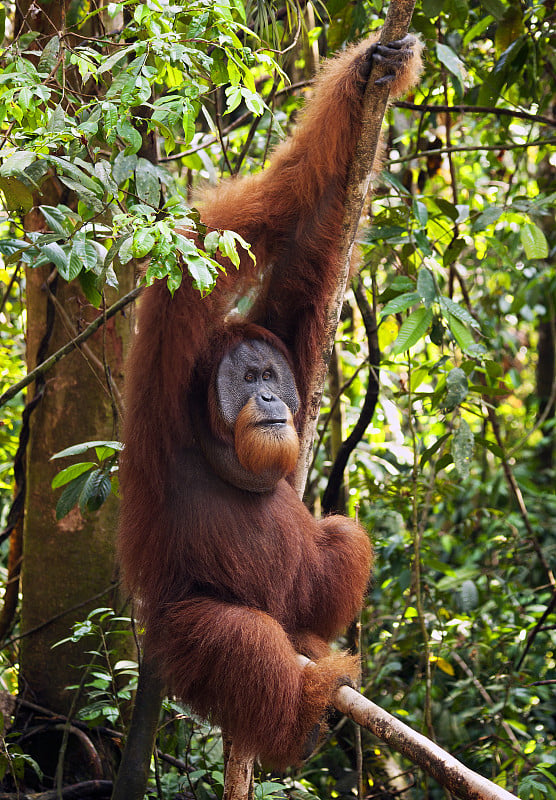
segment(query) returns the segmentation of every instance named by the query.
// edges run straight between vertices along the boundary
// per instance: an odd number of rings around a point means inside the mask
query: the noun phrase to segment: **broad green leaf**
[[[240,104],[242,99],[241,87],[232,85],[226,88],[225,92],[227,100],[225,114],[228,114],[235,110]]]
[[[6,208],[8,212],[17,212],[26,213],[30,211],[33,206],[33,196],[31,191],[27,185],[14,176],[7,176],[9,177],[0,176],[0,188],[4,195]]]
[[[436,50],[439,61],[454,75],[460,80],[462,80],[465,74],[465,69],[463,64],[451,47],[437,42],[436,46]]]
[[[175,293],[182,283],[183,275],[182,271],[176,262],[171,263],[167,279],[167,285],[168,289],[172,295]]]
[[[98,264],[98,257],[97,252],[92,242],[85,239],[82,234],[74,239],[70,253],[69,262],[70,280],[74,279],[83,269],[90,271],[95,271]]]
[[[52,155],[48,155],[48,160],[57,167],[57,171],[70,178],[78,185],[90,191],[100,199],[104,196],[104,188],[99,180],[90,176],[73,162],[67,159]]]
[[[265,105],[259,94],[243,87],[242,94],[248,109],[255,115],[259,116],[263,114],[265,109]]]
[[[67,280],[69,272],[68,255],[60,245],[56,242],[53,242],[39,246],[40,254],[34,265],[35,267],[50,262],[56,266],[61,276]]]
[[[467,396],[469,389],[468,379],[464,371],[461,368],[457,367],[450,371],[446,377],[446,385],[447,389],[445,401],[445,405],[447,409],[453,409],[456,405],[460,405]]]
[[[459,427],[454,434],[452,441],[451,453],[453,458],[454,464],[461,478],[464,479],[468,477],[473,453],[474,439],[472,432],[468,424],[464,419],[460,419]]]
[[[119,186],[127,180],[132,177],[136,168],[138,161],[137,154],[131,154],[127,155],[122,151],[120,151],[114,160],[112,167],[112,176],[117,185]]]
[[[94,440],[76,444],[56,453],[50,457],[50,460],[54,460],[70,456],[83,454],[90,449],[98,447],[109,447],[117,451],[121,451],[123,448],[123,443],[116,441]]]
[[[484,229],[498,221],[503,212],[503,208],[494,206],[489,206],[479,216],[474,219],[472,226],[472,231],[475,232]]]
[[[381,320],[391,314],[395,314],[403,312],[420,301],[421,297],[418,291],[411,291],[400,295],[387,303],[382,310],[380,317]]]
[[[208,257],[203,256],[197,252],[189,254],[186,258],[186,264],[189,272],[193,279],[195,288],[203,295],[209,292],[214,287],[216,271]]]
[[[417,342],[424,337],[429,327],[433,317],[432,309],[428,309],[421,307],[409,315],[404,322],[401,327],[392,349],[392,356],[397,355],[408,350]]]
[[[212,256],[215,254],[218,248],[220,238],[220,234],[218,230],[213,230],[206,235],[204,239],[204,246],[207,253]]]
[[[463,324],[477,329],[480,327],[478,322],[470,313],[467,309],[449,298],[445,297],[440,297],[440,305],[443,311],[459,320]]]
[[[431,458],[442,446],[449,437],[449,432],[438,438],[430,447],[429,447],[421,454],[420,464],[422,468]]]
[[[436,298],[437,294],[433,275],[428,268],[422,268],[419,272],[417,282],[417,292],[428,308]]]
[[[79,507],[82,512],[88,511],[92,512],[98,510],[102,505],[110,494],[111,486],[110,478],[103,470],[95,469],[90,472],[79,496]]]
[[[96,308],[100,307],[102,300],[102,295],[98,288],[98,280],[94,273],[90,272],[82,272],[79,273],[78,279],[83,292],[88,301]]]
[[[41,205],[40,210],[50,229],[55,232],[64,236],[68,235],[75,229],[75,224],[66,207],[59,208],[46,205]]]
[[[520,230],[520,239],[526,255],[527,259],[547,259],[549,251],[548,243],[543,232],[539,227],[532,223],[525,223]]]
[[[155,168],[150,162],[143,158],[139,158],[135,170],[135,182],[137,193],[141,201],[158,209],[160,201],[160,183],[158,175]]]
[[[88,470],[70,482],[63,491],[56,505],[56,519],[59,520],[66,516],[78,502],[83,488],[89,477],[90,473]]]
[[[65,112],[62,106],[59,103],[52,111],[48,119],[47,130],[51,133],[61,133],[67,126],[67,121]]]
[[[138,152],[142,144],[142,139],[141,135],[126,118],[119,120],[116,126],[117,131],[121,137],[128,145],[126,149],[126,154],[134,154]]]
[[[21,150],[13,154],[4,161],[0,167],[0,176],[9,176],[21,174],[29,165],[35,161],[37,156],[34,152],[25,151]]]
[[[90,11],[91,0],[71,0],[66,16],[65,23],[68,28],[76,27],[78,29],[83,25]]]
[[[150,231],[143,229],[139,229],[135,231],[133,238],[132,251],[133,257],[138,258],[142,258],[152,251],[156,240],[154,236]]]
[[[460,348],[465,352],[469,351],[475,344],[472,333],[455,317],[451,314],[447,314],[447,319],[450,330]]]
[[[97,467],[97,463],[88,461],[90,462],[81,462],[70,466],[60,471],[53,479],[51,485],[54,490],[68,483],[81,475],[85,472]]]
[[[111,72],[114,66],[126,57],[130,53],[134,51],[138,47],[140,43],[134,43],[114,53],[106,59],[101,61],[97,70],[97,74],[101,74],[105,72]]]
[[[443,257],[443,266],[449,266],[458,260],[461,253],[466,246],[464,238],[458,237],[451,242],[444,252]]]
[[[426,224],[428,219],[428,213],[426,205],[420,200],[414,199],[413,202],[413,212],[415,217],[418,221],[423,228]]]

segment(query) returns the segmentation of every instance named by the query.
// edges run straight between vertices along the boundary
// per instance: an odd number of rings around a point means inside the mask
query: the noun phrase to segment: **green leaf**
[[[140,43],[134,43],[114,53],[105,60],[100,62],[97,72],[99,75],[105,72],[110,72],[117,63],[125,58],[130,53],[136,49]]]
[[[53,479],[51,485],[54,490],[68,483],[81,475],[85,472],[97,467],[97,463],[88,461],[89,462],[81,462],[70,466],[60,471]]]
[[[75,227],[75,223],[69,213],[69,209],[64,206],[60,207],[61,208],[45,205],[41,205],[40,210],[50,229],[59,234],[65,236],[71,234]]]
[[[0,188],[4,194],[6,210],[9,212],[20,212],[25,214],[30,211],[33,206],[33,196],[31,191],[27,185],[14,176],[6,177],[0,176]]]
[[[420,294],[416,290],[411,292],[407,292],[395,298],[387,303],[382,310],[380,317],[381,320],[390,315],[400,313],[419,302],[421,298]]]
[[[66,516],[78,502],[82,490],[91,472],[87,471],[70,482],[63,491],[56,505],[56,519],[59,520]]]
[[[438,439],[429,447],[422,453],[420,461],[420,466],[423,467],[431,458],[442,446],[449,436],[450,434],[446,433]]]
[[[28,151],[17,151],[4,161],[0,167],[0,176],[6,176],[19,175],[32,163],[36,160],[36,154]]]
[[[527,259],[547,259],[549,251],[548,243],[543,232],[539,227],[532,223],[525,223],[520,230],[520,237]]]
[[[132,251],[133,257],[138,258],[143,258],[149,253],[150,253],[154,246],[156,241],[154,235],[149,230],[143,229],[139,229],[135,231],[133,238]]]
[[[215,282],[216,270],[209,259],[196,252],[188,255],[186,259],[187,268],[194,281],[195,288],[204,295],[212,289]]]
[[[417,282],[417,291],[427,307],[429,307],[436,298],[437,293],[433,275],[430,270],[426,268],[422,268],[419,272]]]
[[[207,253],[212,256],[215,254],[218,248],[220,237],[220,233],[216,230],[208,232],[204,239],[204,247]]]
[[[54,460],[70,456],[84,454],[87,450],[99,447],[109,447],[117,451],[121,451],[123,448],[123,443],[116,441],[94,440],[76,444],[56,453],[50,457],[50,460]]]
[[[490,206],[485,209],[473,222],[471,231],[476,232],[484,229],[498,221],[503,212],[503,208],[494,206]]]
[[[425,336],[433,317],[432,309],[428,309],[421,307],[409,315],[404,322],[401,327],[392,349],[392,355],[394,356],[406,351],[412,347],[415,343]]]
[[[446,378],[446,385],[447,389],[445,401],[445,408],[452,409],[456,406],[461,404],[468,394],[469,388],[468,380],[464,371],[460,368],[456,367],[449,372]]]
[[[463,64],[451,47],[437,42],[436,46],[436,50],[439,61],[454,75],[460,80],[462,80],[465,74],[465,69]]]
[[[127,119],[120,119],[116,126],[116,130],[123,140],[128,146],[126,149],[126,154],[134,154],[138,152],[142,145],[142,138],[140,134]]]
[[[415,217],[421,226],[421,227],[425,227],[428,220],[428,211],[426,206],[421,200],[413,199],[413,212]]]
[[[52,243],[42,245],[39,247],[40,255],[34,265],[37,266],[47,263],[53,263],[57,268],[60,274],[64,279],[69,280],[69,266],[67,254],[57,242],[50,242]]]
[[[83,25],[90,11],[91,4],[90,0],[71,0],[69,7],[66,14],[65,24],[68,29],[75,27],[78,29]]]
[[[136,168],[138,161],[137,155],[135,154],[126,155],[123,151],[120,151],[114,160],[112,167],[112,176],[117,185],[119,186],[132,177]]]
[[[98,510],[109,496],[111,489],[110,477],[103,470],[95,469],[89,473],[86,481],[79,496],[79,507],[82,512],[88,511],[92,512]]]
[[[456,262],[464,248],[466,247],[466,243],[464,239],[460,237],[458,237],[451,242],[444,252],[443,257],[443,266],[449,266],[455,262]]]
[[[55,68],[60,50],[60,39],[58,35],[54,35],[49,39],[42,52],[37,65],[37,72],[49,75],[53,70]]]
[[[459,320],[462,324],[467,325],[473,328],[478,329],[480,326],[476,319],[471,314],[467,309],[449,298],[445,297],[440,297],[440,305],[444,312]]]
[[[461,350],[465,352],[470,351],[475,344],[472,334],[458,319],[449,313],[447,319],[450,330]]]
[[[100,181],[96,178],[91,177],[73,162],[53,155],[49,155],[47,160],[56,166],[57,172],[72,179],[76,183],[70,188],[74,188],[75,184],[79,188],[83,187],[93,193],[97,198],[102,199],[105,192],[104,187]]]
[[[135,181],[137,193],[141,201],[158,209],[160,199],[160,181],[155,167],[147,160],[139,157],[135,171]]]
[[[468,423],[461,418],[459,426],[453,437],[451,451],[454,464],[461,478],[464,479],[468,477],[473,453],[474,438]]]

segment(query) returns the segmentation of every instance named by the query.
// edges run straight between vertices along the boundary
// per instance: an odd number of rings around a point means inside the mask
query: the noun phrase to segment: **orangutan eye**
[[[255,378],[254,373],[250,371],[245,374],[244,379],[246,382],[250,383],[254,382]]]
[[[263,380],[266,381],[271,380],[272,376],[271,370],[268,370],[268,369],[264,371],[262,375]]]

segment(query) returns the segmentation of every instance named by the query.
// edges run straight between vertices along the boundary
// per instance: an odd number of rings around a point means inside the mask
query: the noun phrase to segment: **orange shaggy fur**
[[[270,168],[254,176],[228,180],[202,198],[202,219],[211,228],[234,229],[252,244],[256,265],[243,252],[239,271],[230,265],[209,297],[201,299],[186,275],[173,299],[162,281],[143,292],[138,332],[127,366],[125,445],[121,466],[122,502],[119,548],[126,584],[137,599],[149,649],[173,692],[199,713],[221,724],[242,749],[281,769],[302,759],[307,739],[322,717],[340,678],[355,671],[351,658],[330,651],[329,644],[360,610],[370,570],[371,550],[366,532],[351,520],[334,515],[318,522],[303,505],[286,479],[280,478],[269,488],[249,483],[252,468],[268,464],[267,441],[259,432],[240,459],[249,485],[240,487],[207,458],[199,439],[209,435],[224,463],[235,463],[234,434],[223,425],[214,393],[214,374],[224,354],[244,339],[263,339],[284,354],[292,366],[300,398],[295,424],[299,430],[307,409],[307,376],[320,347],[325,323],[323,309],[338,276],[338,251],[348,170],[359,133],[363,91],[357,65],[373,40],[368,40],[326,63],[297,131],[275,151]],[[258,285],[258,297],[244,322],[225,322],[239,296]],[[419,59],[416,53],[391,88],[396,95],[417,79]],[[315,659],[315,665],[301,668],[296,651]],[[293,450],[279,465],[284,474],[293,467]]]

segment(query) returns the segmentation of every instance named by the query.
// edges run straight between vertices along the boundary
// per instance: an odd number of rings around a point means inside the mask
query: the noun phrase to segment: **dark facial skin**
[[[258,340],[249,340],[239,344],[224,357],[218,369],[216,381],[217,394],[221,413],[226,423],[232,428],[241,409],[253,398],[259,417],[257,424],[263,426],[278,426],[286,424],[288,407],[294,416],[298,408],[299,401],[294,379],[288,364],[282,354],[265,342]]]

